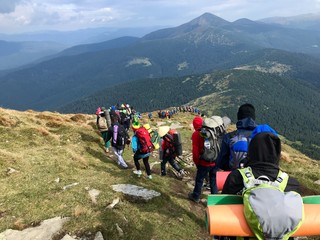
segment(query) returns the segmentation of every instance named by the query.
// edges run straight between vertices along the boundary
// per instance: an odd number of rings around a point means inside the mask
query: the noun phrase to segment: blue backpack
[[[237,130],[234,132],[230,133],[230,139],[229,144],[230,152],[229,167],[232,171],[233,170],[240,168],[243,163],[244,165],[244,162],[246,158],[249,144],[251,139],[250,136],[252,132],[251,130],[244,130],[240,129],[242,130]]]

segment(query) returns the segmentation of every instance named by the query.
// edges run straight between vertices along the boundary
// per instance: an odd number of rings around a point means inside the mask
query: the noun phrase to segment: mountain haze
[[[66,45],[60,44],[53,42],[39,42],[33,41],[13,42],[0,40],[0,70],[15,68],[28,64],[32,62],[40,59],[57,53],[67,47]]]
[[[121,83],[146,78],[150,79],[163,77],[182,76],[193,74],[199,74],[212,71],[216,69],[228,69],[254,61],[259,61],[255,57],[255,52],[260,51],[267,47],[298,51],[308,50],[315,39],[320,33],[308,32],[301,30],[294,30],[243,19],[231,23],[211,14],[207,13],[198,18],[175,28],[164,29],[148,34],[140,39],[132,39],[131,44],[120,46],[111,42],[81,46],[66,50],[57,57],[9,74],[0,78],[0,102],[3,107],[7,107],[24,110],[29,108],[41,110],[54,110],[64,104],[94,93],[99,89]],[[316,47],[312,54],[318,54]],[[15,91],[15,95],[9,94]],[[296,65],[302,64],[297,61]],[[98,49],[97,46],[104,46]]]
[[[319,27],[320,25],[320,13],[316,13],[314,14],[305,14],[296,16],[288,17],[275,17],[267,18],[259,20],[259,21],[264,22],[270,24],[275,24],[286,27],[291,28],[296,28],[309,30],[320,31]]]

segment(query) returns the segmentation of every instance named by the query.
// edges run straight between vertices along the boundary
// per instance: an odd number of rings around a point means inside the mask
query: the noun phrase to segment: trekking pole
[[[190,164],[181,158],[182,157],[177,156],[176,158],[185,163],[186,164]],[[178,162],[179,162],[179,161],[178,160]]]

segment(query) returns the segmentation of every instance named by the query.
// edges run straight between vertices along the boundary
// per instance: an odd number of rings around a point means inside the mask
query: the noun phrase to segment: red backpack
[[[148,130],[143,127],[140,127],[140,128],[136,130],[135,134],[138,140],[139,144],[139,151],[144,154],[147,153],[152,152],[154,149],[153,143],[152,143],[150,134],[149,134]]]
[[[174,129],[170,129],[168,133],[163,138],[167,143],[168,148],[169,146],[170,151],[174,153],[175,156],[181,156],[182,154],[182,146],[181,137],[180,133],[176,130]]]

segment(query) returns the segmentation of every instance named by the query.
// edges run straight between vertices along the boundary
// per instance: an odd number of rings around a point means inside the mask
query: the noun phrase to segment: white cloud
[[[193,19],[206,12],[209,12],[227,20],[232,21],[242,18],[248,18],[252,20],[276,16],[291,16],[313,12],[320,12],[320,0],[267,0],[217,0],[213,1],[209,0],[103,0],[0,0],[0,33],[20,31],[28,31],[45,29],[68,30],[91,27],[117,27],[166,26],[177,26]]]

